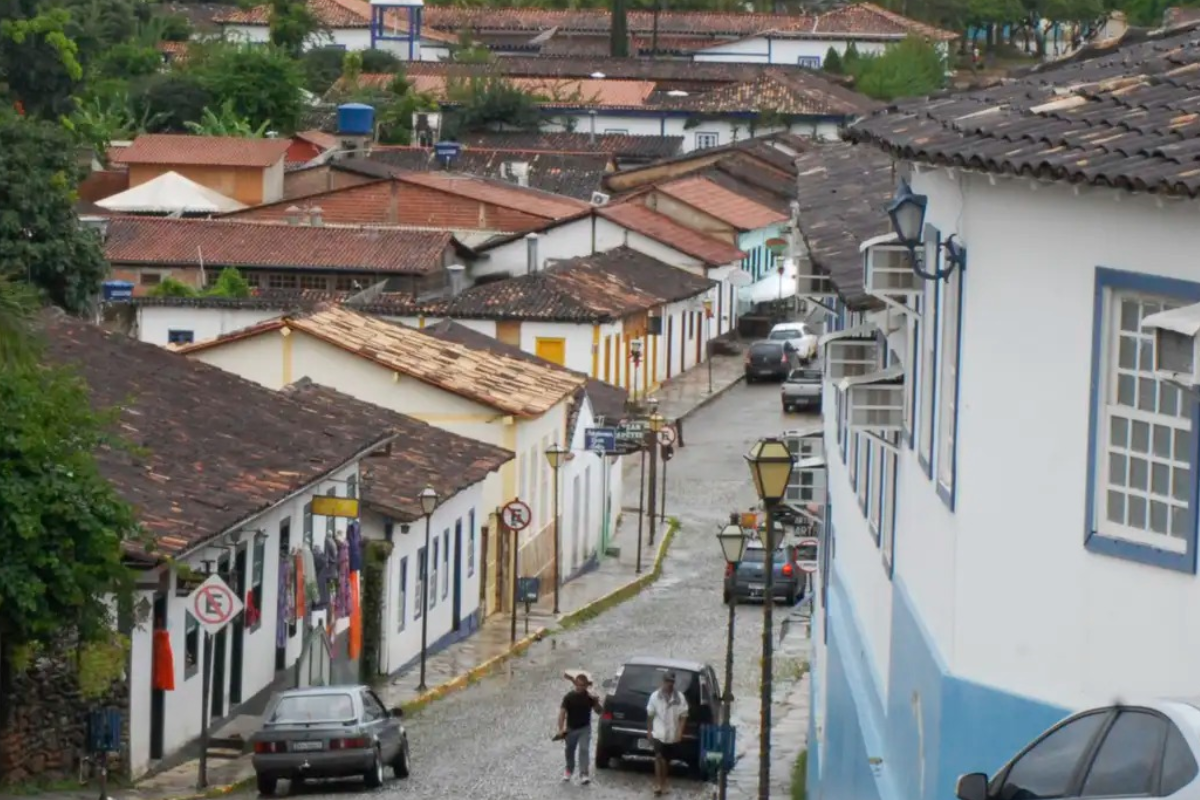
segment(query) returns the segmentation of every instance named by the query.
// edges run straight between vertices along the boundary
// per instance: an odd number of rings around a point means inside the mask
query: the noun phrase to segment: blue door
[[[459,631],[461,627],[462,600],[461,596],[462,588],[462,522],[460,518],[455,525],[455,532],[453,562],[452,628],[453,631]]]

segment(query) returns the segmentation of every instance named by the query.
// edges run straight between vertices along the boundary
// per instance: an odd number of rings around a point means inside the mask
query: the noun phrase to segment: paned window
[[[414,606],[414,619],[418,619],[422,616],[423,610],[422,599],[425,595],[424,594],[426,584],[427,566],[426,549],[422,546],[418,551],[418,564],[415,596],[417,599]]]
[[[867,513],[867,502],[871,492],[872,481],[871,476],[871,440],[865,436],[855,435],[856,447],[857,479],[856,488],[860,510],[865,514]]]
[[[297,276],[294,274],[282,273],[269,273],[267,277],[267,286],[271,289],[293,289],[297,288],[298,284]]]
[[[880,546],[884,565],[889,576],[892,572],[895,526],[896,478],[898,460],[898,456],[892,452],[882,450],[880,459],[882,463],[881,485],[879,491],[881,497]],[[899,437],[893,437],[897,442]]]
[[[315,290],[327,290],[329,285],[329,278],[323,275],[303,274],[299,276],[299,286],[302,289]]]
[[[443,559],[442,563],[441,586],[441,595],[443,600],[448,597],[450,567],[449,563],[450,555],[450,531],[448,528],[444,530],[442,544],[442,553]]]
[[[439,569],[439,553],[440,539],[434,538],[432,544],[432,571],[431,578],[429,582],[429,608],[436,607]]]
[[[404,557],[400,560],[397,604],[398,630],[403,631],[406,626],[406,607],[408,580],[408,558]]]
[[[884,465],[886,452],[882,446],[875,442],[868,439],[868,472],[870,479],[868,483],[867,516],[870,530],[877,544],[881,544],[883,495],[887,490],[884,481]]]
[[[475,515],[475,510],[471,509],[468,516],[467,543],[467,573],[468,577],[474,576],[475,566],[475,557],[476,545],[475,538],[476,534]]]
[[[695,149],[700,150],[719,146],[719,133],[715,132],[697,132],[695,135]]]
[[[961,307],[962,293],[962,270],[955,269],[943,285],[941,310],[942,330],[940,361],[940,371],[937,464],[937,480],[939,492],[953,509],[953,504],[956,464],[957,416],[959,385]]]
[[[251,570],[251,583],[249,595],[257,612],[248,629],[251,633],[261,628],[264,606],[264,594],[263,590],[266,554],[266,536],[254,535],[253,562]]]
[[[935,404],[936,367],[937,347],[938,281],[923,281],[921,340],[919,401],[918,440],[918,457],[927,475],[932,477]],[[937,264],[930,265],[930,242],[939,240],[937,230],[926,226],[926,269],[933,271]],[[937,244],[932,249],[936,260]]]
[[[190,330],[179,330],[173,329],[168,331],[168,344],[190,344],[194,342],[194,331]]]

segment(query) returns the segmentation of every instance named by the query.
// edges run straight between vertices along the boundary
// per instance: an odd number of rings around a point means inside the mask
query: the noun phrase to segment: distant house
[[[257,139],[166,134],[144,134],[136,138],[132,145],[115,150],[111,157],[112,163],[128,167],[130,189],[169,172],[174,172],[212,190],[246,205],[254,205],[276,201],[282,197],[284,165],[290,141],[285,139]]]
[[[612,157],[616,166],[620,168],[676,156],[682,152],[684,141],[683,136],[633,135],[603,130],[595,131],[586,130],[573,132],[482,132],[466,134],[459,139],[468,148],[487,148],[510,151],[533,151],[551,153],[603,153]]]

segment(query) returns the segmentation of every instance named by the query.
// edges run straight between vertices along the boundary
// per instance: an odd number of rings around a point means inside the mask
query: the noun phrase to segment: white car
[[[1200,800],[1200,699],[1194,700],[1160,700],[1141,705],[1124,705],[1095,708],[1072,715],[1039,736],[989,779],[985,773],[972,773],[959,777],[956,793],[959,800],[1024,800],[1028,798],[1105,798],[1109,800],[1167,796],[1179,800]]]
[[[787,341],[802,362],[808,362],[815,356],[819,337],[804,323],[792,322],[774,325],[767,338],[772,341]]]

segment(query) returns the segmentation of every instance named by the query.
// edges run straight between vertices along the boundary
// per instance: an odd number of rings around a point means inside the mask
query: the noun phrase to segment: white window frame
[[[439,557],[440,543],[439,537],[431,536],[432,551],[429,557],[432,570],[428,586],[429,590],[429,597],[428,608],[432,609],[436,607],[438,596]]]
[[[854,434],[857,444],[856,450],[857,474],[856,490],[859,508],[865,515],[867,510],[867,500],[870,494],[871,478],[870,466],[871,462],[871,441],[869,437],[859,434]]]
[[[877,545],[881,544],[883,494],[884,488],[884,472],[883,465],[888,454],[886,450],[879,444],[871,439],[866,439],[869,445],[868,452],[868,480],[867,515],[868,523],[871,534]]]
[[[881,485],[879,491],[881,498],[881,515],[879,544],[884,565],[889,578],[892,577],[894,558],[895,521],[898,454],[884,449],[882,455],[883,466],[881,476]]]
[[[698,150],[714,148],[720,146],[720,136],[719,132],[709,131],[696,131],[694,137],[695,149]],[[702,142],[707,142],[711,140],[711,144],[702,144]]]
[[[421,618],[424,606],[423,601],[425,588],[427,584],[427,580],[429,564],[429,551],[423,547],[418,548],[417,570],[415,586],[414,620]]]
[[[797,56],[797,66],[801,68],[816,69],[821,69],[822,60],[821,56]]]
[[[914,433],[916,429],[917,386],[920,379],[919,360],[923,327],[919,318],[923,298],[919,296],[913,300],[918,316],[907,319],[908,325],[907,349],[905,355],[906,376],[905,409],[905,428],[904,433],[909,449],[914,448]]]
[[[934,424],[936,413],[935,395],[937,380],[937,338],[939,306],[938,299],[938,281],[925,281],[922,305],[924,312],[922,330],[922,344],[919,393],[918,452],[919,462],[927,477],[933,477]],[[940,247],[940,234],[931,226],[926,226],[926,263],[929,270],[937,270],[936,250]],[[932,243],[935,253],[930,259],[929,252]]]
[[[956,476],[956,444],[957,434],[961,329],[962,271],[956,268],[946,279],[942,288],[942,311],[940,367],[941,384],[938,393],[939,418],[936,465],[938,490],[944,501],[953,511]]]
[[[1104,290],[1098,391],[1097,444],[1094,464],[1093,529],[1099,536],[1184,555],[1195,538],[1194,517],[1190,509],[1195,467],[1192,458],[1195,448],[1191,401],[1176,388],[1158,381],[1153,372],[1154,336],[1141,328],[1141,320],[1151,313],[1188,304],[1175,298],[1109,287]],[[1167,533],[1152,530],[1155,503],[1165,507]],[[1128,302],[1141,314],[1136,331],[1127,328],[1132,318],[1124,317]],[[1128,525],[1129,515],[1136,507],[1146,522],[1145,528]],[[1154,490],[1158,475],[1164,475],[1166,494]],[[1116,511],[1116,496],[1120,496],[1120,522],[1111,519],[1110,511]],[[1135,478],[1135,462],[1144,464],[1144,481]],[[1180,461],[1173,456],[1177,445],[1186,458]],[[1114,478],[1120,473],[1123,486],[1114,486]]]
[[[441,596],[444,601],[448,598],[449,580],[451,569],[450,565],[451,543],[451,530],[448,526],[443,532],[442,543],[442,573]]]

